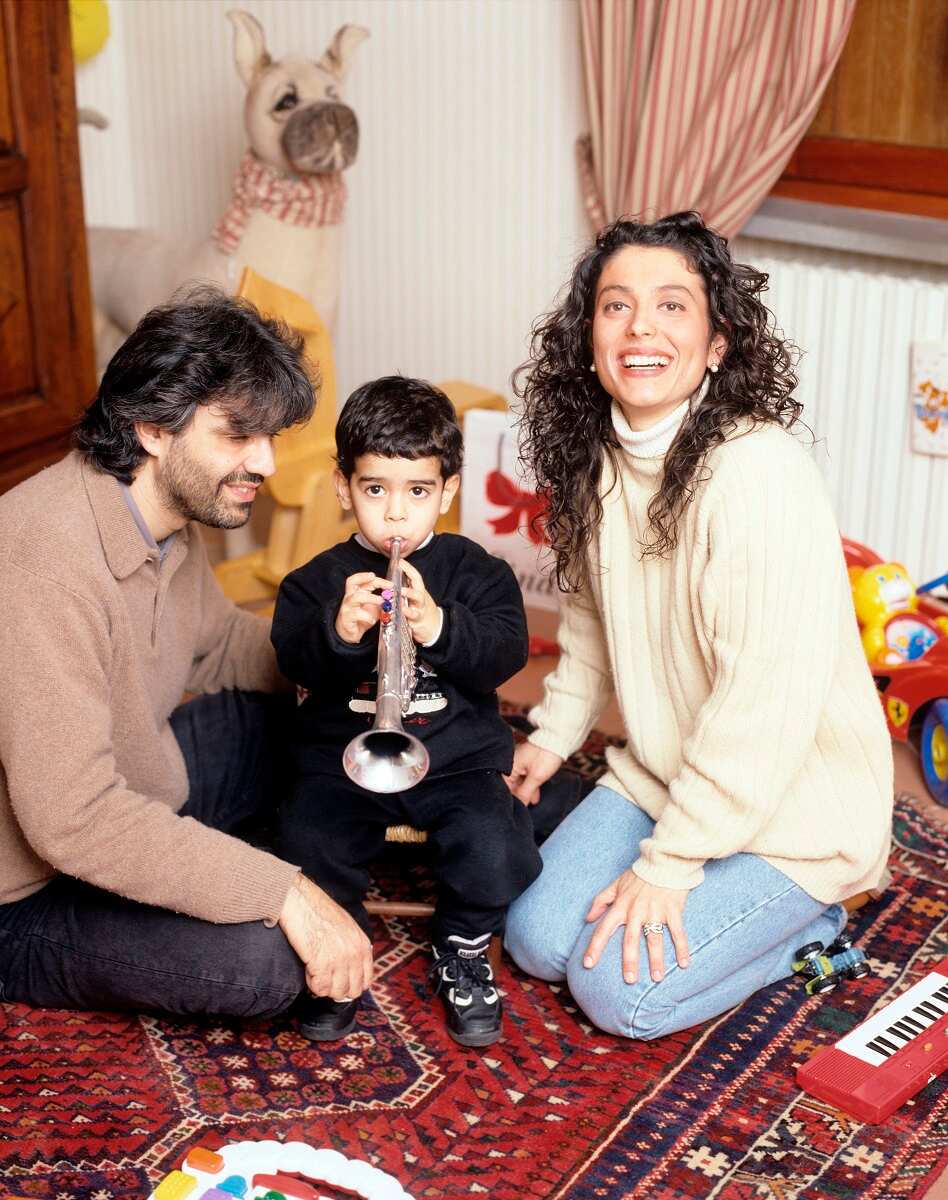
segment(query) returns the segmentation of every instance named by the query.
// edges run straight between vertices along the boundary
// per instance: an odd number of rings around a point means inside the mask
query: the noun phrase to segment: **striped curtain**
[[[581,32],[590,132],[578,141],[579,168],[587,211],[594,231],[621,215],[653,218],[676,211],[698,209],[711,227],[728,237],[735,235],[769,192],[811,122],[846,39],[856,0],[580,0]]]

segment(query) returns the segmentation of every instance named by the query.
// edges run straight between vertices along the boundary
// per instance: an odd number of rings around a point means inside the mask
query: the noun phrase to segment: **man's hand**
[[[304,964],[308,989],[316,996],[327,996],[336,1001],[358,997],[371,986],[373,976],[372,947],[367,936],[348,913],[304,875],[298,874],[286,897],[277,923]]]
[[[515,749],[513,765],[510,775],[504,777],[509,790],[526,806],[537,804],[540,798],[540,786],[552,777],[563,764],[563,758],[529,742],[519,743]]]
[[[687,968],[689,964],[689,948],[682,918],[689,891],[659,887],[645,882],[628,869],[595,897],[586,918],[587,922],[600,922],[589,943],[583,964],[587,968],[595,965],[614,931],[624,925],[622,953],[623,979],[630,984],[638,980],[641,943],[645,924],[661,927],[661,931],[645,933],[650,978],[657,982],[664,978],[664,928],[668,930],[679,967]]]
[[[403,600],[405,617],[415,642],[424,645],[432,642],[440,632],[442,616],[440,608],[427,591],[421,575],[417,568],[407,561],[401,561],[400,565],[408,579],[408,585],[403,585],[401,594]]]
[[[371,572],[359,572],[347,578],[343,597],[335,621],[335,630],[341,640],[352,645],[358,644],[365,632],[378,622],[382,604],[381,589],[391,587],[390,583]]]

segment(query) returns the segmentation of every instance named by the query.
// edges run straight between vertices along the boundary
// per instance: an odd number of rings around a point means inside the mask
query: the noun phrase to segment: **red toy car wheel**
[[[926,783],[932,796],[938,803],[948,806],[948,697],[934,701],[927,713],[923,724],[920,749],[921,753],[921,761]]]

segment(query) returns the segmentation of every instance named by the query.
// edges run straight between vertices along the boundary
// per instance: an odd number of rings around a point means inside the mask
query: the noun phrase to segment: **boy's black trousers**
[[[345,776],[318,774],[302,775],[282,808],[276,852],[296,864],[369,930],[369,921],[362,902],[372,880],[367,866],[383,852],[386,827],[405,823],[427,832],[428,862],[439,887],[431,937],[440,946],[451,933],[466,938],[503,932],[507,907],[540,874],[541,864],[530,816],[522,802],[511,795],[500,773],[491,769],[427,778],[403,793],[377,794],[355,785]]]

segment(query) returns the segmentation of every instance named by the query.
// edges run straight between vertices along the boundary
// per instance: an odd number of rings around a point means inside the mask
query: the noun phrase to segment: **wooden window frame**
[[[850,139],[825,137],[806,137],[800,143],[771,195],[827,204],[896,212],[948,220],[948,150]]]

